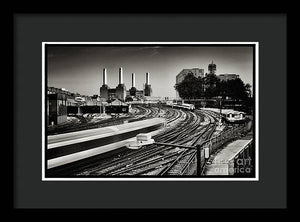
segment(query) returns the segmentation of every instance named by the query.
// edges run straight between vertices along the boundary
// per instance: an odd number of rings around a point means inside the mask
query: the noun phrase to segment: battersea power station
[[[117,99],[123,101],[125,101],[126,96],[131,96],[135,97],[140,96],[151,96],[152,94],[152,89],[150,83],[150,75],[148,71],[146,74],[146,82],[144,85],[143,90],[138,90],[135,85],[135,73],[132,73],[132,85],[130,89],[126,91],[126,87],[123,80],[123,69],[121,66],[119,69],[119,83],[116,88],[110,88],[107,84],[107,70],[105,67],[103,70],[103,83],[101,87],[100,88],[100,97],[106,99],[106,100]]]

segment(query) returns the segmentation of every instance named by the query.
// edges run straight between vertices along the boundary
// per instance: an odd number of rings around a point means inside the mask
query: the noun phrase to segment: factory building
[[[143,90],[139,90],[136,88],[135,79],[135,73],[132,73],[132,87],[127,91],[126,96],[140,97],[144,96],[144,92]]]
[[[125,85],[123,81],[123,69],[121,66],[119,69],[119,83],[117,87],[115,88],[109,88],[109,86],[107,84],[107,71],[104,67],[103,72],[103,84],[100,88],[100,95],[102,98],[109,99],[118,99],[122,101],[124,101],[126,96],[126,89]]]
[[[194,68],[190,69],[183,69],[176,77],[176,84],[177,84],[183,81],[185,77],[188,73],[192,73],[195,77],[199,77],[203,78],[204,76],[204,69]]]
[[[130,96],[136,96],[136,92],[137,90],[135,86],[135,73],[132,73],[132,86],[129,91],[128,91]]]
[[[146,83],[143,90],[139,90],[136,88],[135,79],[135,73],[132,73],[131,78],[132,76],[132,87],[128,90],[126,90],[126,87],[123,80],[123,69],[119,67],[119,83],[117,87],[115,88],[110,88],[107,84],[107,71],[104,67],[103,72],[103,84],[100,88],[100,94],[101,98],[105,98],[103,99],[110,100],[117,99],[121,101],[125,101],[126,96],[138,97],[145,96],[151,96],[152,94],[152,89],[150,83],[149,84],[150,74],[146,72]]]

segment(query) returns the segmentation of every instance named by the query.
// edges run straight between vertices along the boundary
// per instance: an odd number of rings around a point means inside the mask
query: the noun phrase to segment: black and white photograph
[[[257,101],[258,43],[176,43],[135,43],[101,43],[43,42],[44,119],[43,179],[73,180],[131,180],[156,179],[169,180],[258,180],[258,154],[256,121],[258,117],[255,111],[258,105]]]

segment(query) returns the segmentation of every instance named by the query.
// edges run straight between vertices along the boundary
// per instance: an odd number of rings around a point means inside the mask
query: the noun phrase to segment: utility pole
[[[222,97],[220,100],[220,121],[221,123],[222,115]]]
[[[220,119],[219,122],[221,125],[222,119],[222,96],[218,96],[219,102],[219,110],[220,110],[219,114],[220,118],[219,116]]]
[[[100,101],[99,105],[100,111],[100,116],[101,114],[101,104],[102,106],[101,97],[100,99],[99,103]]]
[[[196,146],[197,150],[197,176],[200,177],[201,175],[201,146],[199,145]]]
[[[197,176],[200,177],[201,177],[201,147],[202,147],[201,145],[191,146],[180,145],[168,143],[154,142],[154,144],[159,145],[171,146],[185,148],[189,149],[193,149],[197,151],[196,155],[197,165]]]

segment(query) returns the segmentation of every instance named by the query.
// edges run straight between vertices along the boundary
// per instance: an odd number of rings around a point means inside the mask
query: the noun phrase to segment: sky
[[[102,73],[103,68],[107,68],[107,83],[110,88],[115,88],[118,84],[118,73],[119,67],[123,67],[123,79],[127,90],[131,89],[131,74],[135,72],[136,80],[136,87],[139,91],[143,89],[143,85],[146,81],[146,72],[150,72],[150,82],[153,92],[153,96],[170,97],[175,97],[176,93],[174,86],[176,82],[176,76],[182,69],[197,68],[204,69],[204,73],[208,73],[208,66],[212,61],[216,64],[217,68],[216,74],[225,73],[233,73],[238,74],[245,84],[249,83],[252,87],[253,83],[253,48],[245,46],[241,47],[220,46],[216,47],[200,46],[176,46],[172,47],[156,46],[90,46],[53,46],[49,45],[47,49],[47,66],[48,86],[59,88],[64,88],[75,93],[77,92],[83,95],[91,95],[98,94],[103,82]]]

